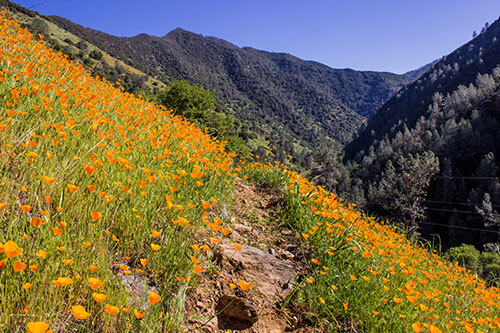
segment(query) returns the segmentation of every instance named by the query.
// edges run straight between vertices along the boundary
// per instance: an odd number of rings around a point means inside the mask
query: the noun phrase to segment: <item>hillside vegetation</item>
[[[500,253],[500,145],[500,21],[497,20],[475,38],[434,64],[420,79],[406,87],[386,103],[368,123],[366,128],[346,147],[347,167],[336,179],[337,194],[345,195],[376,214],[408,222],[426,237],[445,249],[470,243],[481,250]],[[500,258],[487,263],[498,267],[492,273],[496,281],[500,279]]]
[[[365,331],[488,331],[500,327],[500,292],[457,264],[449,263],[393,227],[363,214],[350,205],[280,164],[238,163],[224,149],[224,143],[216,141],[194,125],[164,109],[115,87],[45,46],[3,12],[0,17],[0,170],[2,189],[0,200],[0,328],[8,332],[26,328],[31,332],[62,331],[184,331],[184,301],[201,276],[217,278],[217,269],[210,254],[231,232],[226,226],[225,206],[231,204],[233,185],[239,177],[283,189],[282,221],[304,239],[311,256],[305,264],[309,267],[290,300],[306,309],[311,321],[331,331],[340,330],[346,321]],[[229,283],[243,292],[253,293],[258,281],[218,281],[213,286]],[[141,282],[138,289],[131,288],[130,279]]]
[[[265,52],[248,47],[240,48],[226,41],[212,37],[206,37],[178,28],[161,37],[142,34],[132,37],[118,37],[81,26],[61,17],[49,16],[51,22],[123,61],[162,81],[185,80],[210,91],[214,89],[216,98],[224,111],[234,116],[238,123],[238,132],[251,132],[250,138],[246,138],[251,149],[258,154],[283,161],[292,160],[288,155],[293,156],[295,164],[304,163],[316,152],[318,144],[323,143],[330,147],[335,143],[346,143],[366,118],[372,116],[377,108],[393,95],[406,83],[410,82],[409,78],[391,73],[354,71],[350,69],[333,69],[320,63],[302,60],[288,54]]]

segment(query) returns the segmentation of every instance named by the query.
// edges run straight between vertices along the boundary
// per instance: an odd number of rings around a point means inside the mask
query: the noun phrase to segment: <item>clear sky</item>
[[[402,73],[419,67],[449,53],[470,39],[474,30],[480,31],[486,22],[491,23],[500,17],[500,0],[297,0],[81,0],[15,0],[25,7],[41,4],[33,8],[43,14],[63,16],[81,25],[119,36],[131,36],[143,33],[161,36],[178,27],[207,36],[219,37],[239,46],[249,46],[263,50],[288,53],[304,59],[317,61],[335,68],[351,68],[361,70],[388,71]]]

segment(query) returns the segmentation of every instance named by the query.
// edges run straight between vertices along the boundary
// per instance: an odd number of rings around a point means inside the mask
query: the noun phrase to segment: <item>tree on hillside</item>
[[[402,220],[409,220],[409,227],[413,229],[417,227],[417,221],[425,219],[425,209],[423,204],[430,181],[433,176],[439,172],[439,161],[432,151],[427,151],[421,154],[403,156],[399,156],[395,166],[390,159],[386,164],[379,181],[372,183],[369,187],[368,195],[370,200],[379,205],[387,211],[392,211],[397,212],[398,218]]]
[[[202,128],[206,128],[208,133],[216,139],[228,142],[227,147],[243,156],[248,156],[248,150],[243,139],[235,134],[234,125],[234,117],[219,110],[220,108],[215,99],[214,94],[200,87],[192,85],[184,80],[172,82],[166,89],[159,92],[155,97],[156,102],[172,110],[174,114],[182,116],[191,121],[196,123]]]

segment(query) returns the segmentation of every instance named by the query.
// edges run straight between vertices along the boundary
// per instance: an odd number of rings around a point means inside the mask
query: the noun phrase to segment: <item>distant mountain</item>
[[[403,75],[412,81],[418,80],[421,76],[429,70],[435,63],[439,61],[440,60],[434,60],[434,61],[418,68],[414,70],[409,71],[403,74]]]
[[[158,37],[142,34],[132,37],[117,37],[81,26],[61,17],[49,16],[51,22],[130,65],[163,82],[182,79],[210,90],[214,90],[217,100],[241,122],[248,124],[261,135],[263,140],[260,144],[272,146],[275,141],[286,141],[288,147],[312,147],[318,142],[347,142],[366,118],[374,114],[375,110],[404,85],[410,81],[407,77],[390,73],[364,72],[347,69],[333,69],[319,63],[303,60],[287,54],[265,52],[248,47],[240,48],[223,40],[192,33],[179,28],[162,37]],[[292,153],[289,148],[286,153]]]

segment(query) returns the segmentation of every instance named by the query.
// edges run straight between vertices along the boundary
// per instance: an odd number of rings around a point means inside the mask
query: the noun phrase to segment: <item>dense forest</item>
[[[405,226],[415,235],[419,234],[445,249],[470,243],[480,250],[498,251],[500,243],[500,96],[500,44],[500,21],[496,21],[471,41],[436,63],[419,80],[404,88],[384,105],[346,148],[347,159],[342,160],[342,154],[326,162],[323,169],[315,170],[311,173],[319,182],[367,210],[396,221],[405,221]]]

